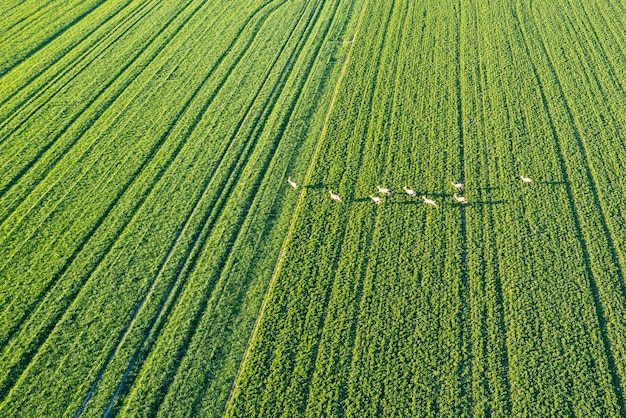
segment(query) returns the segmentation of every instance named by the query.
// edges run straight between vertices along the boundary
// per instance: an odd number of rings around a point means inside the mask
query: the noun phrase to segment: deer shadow
[[[364,202],[371,201],[371,199],[368,195],[367,197],[358,197],[352,198],[347,201],[351,202]]]
[[[493,201],[471,201],[464,205],[466,207],[477,206],[498,205],[504,204],[507,202],[504,200],[495,200]]]
[[[315,183],[317,184],[305,185],[304,188],[306,189],[310,189],[317,190],[324,189],[328,186],[326,184],[320,183]]]
[[[536,182],[537,185],[549,185],[554,187],[555,186],[565,186],[569,185],[569,182],[563,181],[547,181],[543,182]]]

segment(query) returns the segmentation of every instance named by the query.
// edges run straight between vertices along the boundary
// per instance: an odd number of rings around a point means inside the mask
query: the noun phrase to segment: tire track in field
[[[196,202],[179,233],[169,249],[146,293],[136,309],[128,324],[120,335],[119,342],[111,351],[95,380],[77,415],[79,415],[102,377],[104,371],[130,333],[135,321],[148,297],[150,296],[157,281],[162,275],[175,250],[204,199],[212,185],[216,175],[220,169],[227,153],[233,145],[246,120],[252,115],[252,108],[269,80],[272,71],[283,54],[289,41],[293,38],[295,32],[305,14],[306,10],[313,0],[309,0],[294,28],[268,70],[264,81],[257,91],[246,111],[243,115],[229,141],[229,145],[225,150],[220,159],[220,163],[208,177],[208,180],[200,197]],[[183,268],[187,265],[191,254],[197,246],[199,236],[204,230],[210,231],[221,211],[249,158],[256,143],[255,139],[244,146],[244,158],[237,160],[227,171],[235,174],[228,177],[225,184],[219,185],[222,192],[218,197],[213,210],[207,213],[199,224],[204,226],[200,230],[192,233],[192,247],[185,251]],[[267,103],[261,113],[268,113],[280,94],[281,82],[286,78],[285,71],[294,62],[290,56],[270,94],[271,105]],[[151,321],[150,329],[164,313],[172,295],[177,294],[174,290],[180,277],[178,273],[169,288],[165,300],[161,305],[154,321]],[[252,131],[258,131],[262,129],[262,124],[257,123]],[[145,338],[139,348],[140,351],[145,342]],[[263,117],[259,116],[255,118],[257,122]]]
[[[222,256],[224,260],[218,263],[217,267],[212,268],[210,275],[218,278],[211,293],[200,301],[200,306],[192,323],[189,333],[185,338],[179,350],[180,360],[176,366],[176,371],[172,373],[173,379],[179,375],[179,370],[184,360],[184,353],[188,352],[193,341],[198,338],[215,338],[216,334],[226,332],[223,326],[218,329],[197,329],[202,327],[202,323],[214,308],[222,304],[226,285],[223,271],[230,271],[235,260],[232,254],[232,249]],[[318,65],[325,65],[317,60],[317,56],[326,41],[328,35],[336,23],[338,9],[343,4],[341,0],[335,3],[331,21],[327,24],[325,30],[320,29],[323,33],[313,55],[303,74],[307,74],[305,81],[300,84],[291,105],[283,118],[282,127],[287,124],[296,108],[301,102],[301,94],[305,86],[309,85],[312,68]],[[267,175],[266,170],[273,165],[278,164],[275,160],[276,156],[272,150],[270,159],[264,165],[264,169],[256,170],[264,174],[257,178],[251,189],[255,190],[259,188],[259,192],[255,191],[249,200],[253,202],[245,210],[245,214],[238,217],[249,220],[251,211],[255,212],[259,210],[259,205],[268,186],[262,187]],[[233,247],[241,244],[242,236],[251,226],[245,221],[242,227],[232,232],[234,238],[226,238],[227,242],[234,241]],[[197,395],[191,407],[192,415],[200,414],[202,404],[205,399],[207,388]],[[211,365],[211,372],[203,373],[201,386],[206,387],[209,383],[215,367]],[[196,262],[193,258],[197,258],[201,254],[195,254],[192,259],[190,271],[194,268]],[[164,400],[171,391],[171,387],[176,381],[172,380],[168,387]],[[213,356],[220,356],[221,348],[212,350]],[[206,237],[199,239],[201,243],[200,250],[206,245]],[[257,253],[261,241],[251,250]],[[269,229],[269,225],[264,228],[263,237]],[[280,142],[277,142],[274,147],[274,151],[279,147]],[[276,140],[281,141],[284,132]],[[222,408],[226,408],[226,398]],[[249,275],[249,270],[242,274]],[[347,19],[343,24],[344,28],[347,23]],[[151,333],[158,335],[159,331]],[[352,10],[352,1],[349,9]],[[197,336],[200,332],[203,336]],[[324,70],[328,74],[329,70]]]
[[[498,378],[502,379],[502,384],[504,393],[501,399],[499,400],[502,404],[502,410],[510,416],[512,412],[511,402],[510,365],[509,345],[505,315],[504,299],[502,287],[502,282],[499,265],[499,256],[496,242],[494,240],[493,245],[493,258],[494,262],[490,265],[493,269],[493,282],[495,298],[495,308],[496,326],[501,333],[502,342],[499,344],[502,350],[502,353],[499,360],[506,370],[503,374],[499,373],[497,369],[494,372]],[[489,227],[489,231],[495,231],[494,214],[494,208],[491,206],[487,208],[487,219]],[[489,393],[493,402],[497,401],[493,397],[495,390],[489,385]],[[489,411],[493,411],[494,407],[490,404]],[[489,182],[487,187],[490,187]]]
[[[248,147],[244,154],[245,156],[242,164],[236,164],[235,168],[236,172],[235,180],[231,182],[227,189],[227,193],[220,197],[220,201],[214,208],[211,219],[207,218],[207,221],[200,223],[204,225],[200,233],[198,239],[194,240],[196,244],[189,250],[180,274],[176,281],[183,277],[188,276],[194,268],[201,251],[207,238],[207,234],[211,232],[214,224],[221,214],[223,207],[226,203],[232,189],[236,184],[239,177],[243,169],[247,164],[249,157],[254,149],[254,143],[253,146]],[[184,285],[184,279],[182,279],[183,284],[174,283],[168,292],[166,299],[158,315],[166,320],[169,311],[175,303]],[[195,330],[207,305],[209,298],[213,298],[213,295],[207,295],[207,297],[200,302],[202,306],[197,313],[192,325],[183,345],[181,352],[184,353],[188,344],[195,333]],[[266,104],[264,112],[271,113],[271,108],[275,103],[280,95],[281,91],[277,90],[281,81],[279,79],[274,88],[270,98],[272,106]],[[258,124],[254,129],[253,137],[258,137],[264,126],[263,124]],[[141,353],[143,347],[147,341],[147,338],[138,349],[132,361],[134,364]],[[246,200],[252,202],[243,211],[247,213],[254,202],[257,193],[256,190],[251,198]],[[307,40],[305,32],[301,37],[299,43],[300,50]],[[222,261],[219,265],[218,270],[215,275],[218,276],[224,265],[228,261]],[[241,231],[240,227],[233,233],[235,241],[239,236]],[[264,177],[262,177],[250,188],[255,190]],[[307,27],[310,29],[304,31],[310,33],[316,21],[314,21],[312,26],[310,21]],[[153,326],[149,333],[153,335],[158,335],[158,329],[156,332]],[[126,377],[131,370],[132,364],[127,369],[124,375]],[[297,102],[298,97],[302,88],[295,96],[294,103]],[[317,10],[321,11],[323,5],[319,2]],[[297,57],[295,49],[290,55]],[[269,164],[273,158],[272,156],[265,166]],[[274,149],[278,146],[278,142],[274,145]],[[273,151],[268,153],[273,156]],[[159,329],[165,324],[159,325]],[[259,90],[259,93],[262,89],[263,85]],[[219,207],[216,212],[215,207]],[[241,217],[245,218],[247,216],[243,215]],[[291,111],[287,112],[290,116]],[[284,68],[281,74],[284,74]],[[289,61],[286,65],[290,65]],[[286,78],[281,76],[281,79]],[[237,132],[232,135],[237,135]],[[264,170],[259,170],[264,173]],[[154,323],[158,322],[155,319]],[[124,383],[120,382],[121,386]],[[117,392],[119,393],[120,386]],[[253,108],[251,104],[250,109]]]
[[[350,331],[348,337],[348,357],[345,363],[349,365],[347,378],[339,384],[337,402],[338,413],[341,417],[345,415],[344,405],[349,395],[350,372],[355,366],[354,361],[357,349],[356,343],[357,325],[361,312],[367,269],[370,263],[370,259],[366,258],[359,273],[360,280],[358,282],[354,305],[355,309],[351,320]],[[401,25],[401,34],[398,49],[396,55],[396,62],[393,68],[395,73],[393,101],[391,111],[392,115],[395,108],[399,91],[399,80],[402,73],[399,69],[398,57],[402,57],[405,44],[405,33],[402,29],[405,25],[409,9],[405,7]],[[377,56],[377,61],[373,68],[380,69],[383,55],[385,42],[387,41],[391,21],[396,4],[394,0],[391,3],[380,45],[376,50],[382,52]],[[362,253],[368,255],[374,241],[374,237],[379,236],[380,230],[377,229],[379,223],[383,212],[377,209],[371,232],[366,240],[365,248]],[[387,147],[384,167],[389,167],[392,155],[390,152],[392,145],[390,142]],[[363,108],[367,109],[371,109],[373,105],[376,85],[380,83],[375,83],[372,87],[372,93],[368,105]],[[371,123],[362,137],[366,137],[367,133],[373,130],[373,123]],[[309,385],[307,397],[307,404],[311,388]],[[386,170],[383,169],[383,174],[379,175],[382,179]],[[362,12],[363,13],[368,0],[366,0]],[[389,126],[393,125],[393,120],[389,122]],[[360,168],[361,163],[357,164]],[[380,70],[376,72],[379,74]]]
[[[458,295],[460,304],[459,317],[459,350],[460,358],[458,370],[458,375],[460,387],[461,405],[467,402],[466,410],[472,410],[473,404],[473,375],[472,352],[473,348],[471,320],[471,304],[469,274],[469,268],[467,260],[467,248],[468,244],[466,219],[466,210],[464,205],[459,205],[459,226],[461,238],[459,252],[459,263],[460,271]],[[464,164],[465,156],[463,113],[462,70],[462,56],[463,38],[462,34],[463,14],[462,0],[458,0],[458,15],[457,30],[455,42],[456,46],[456,70],[457,76],[456,80],[457,126],[459,138],[459,174],[461,183],[465,183],[465,168]]]
[[[342,222],[341,243],[338,247],[337,254],[330,269],[330,277],[322,313],[317,326],[319,336],[313,344],[311,370],[310,375],[314,374],[315,366],[319,360],[319,347],[322,340],[327,316],[329,303],[334,290],[333,279],[337,272],[341,258],[341,250],[345,241],[348,222]],[[390,25],[396,8],[396,1],[392,0],[389,6],[389,12],[380,39],[380,46],[375,50],[379,52],[376,63],[373,67],[377,69],[374,76],[368,105],[362,108],[368,110],[372,109],[377,86],[383,85],[379,79],[381,72],[381,63],[386,47],[389,43],[388,37]],[[350,355],[349,364],[351,364],[355,354],[356,325],[359,310],[355,309],[350,330],[348,349]],[[362,254],[367,254],[374,236],[378,235],[377,227],[383,212],[377,209],[373,224],[366,240],[366,249]],[[364,282],[365,278],[363,273],[365,273],[369,264],[369,258],[363,264],[358,281],[358,288],[354,306],[360,307]],[[307,385],[302,407],[305,412],[309,404],[312,386]],[[372,117],[362,135],[363,139],[367,137],[368,133],[374,131],[376,119]],[[366,146],[366,141],[362,141],[357,166],[361,168]],[[385,154],[386,163],[383,167],[389,166],[391,144],[389,139]],[[397,59],[392,71],[395,73],[394,86],[398,86],[399,73]],[[408,12],[405,7],[400,29],[404,26]],[[398,50],[402,50],[404,37],[402,32]],[[395,104],[398,91],[394,89],[392,108]],[[347,398],[347,387],[343,391],[344,399]],[[347,379],[340,386],[340,395],[342,386],[347,386]],[[362,12],[364,11],[368,0],[365,0]],[[380,178],[384,176],[384,168]],[[356,31],[353,39],[356,41]],[[342,405],[338,400],[340,410]],[[382,118],[383,124],[386,118]],[[355,184],[359,182],[357,177]],[[402,55],[398,53],[396,57]]]
[[[491,236],[493,256],[492,254],[493,263],[488,264],[493,268],[493,284],[495,297],[494,304],[495,309],[496,325],[501,334],[501,347],[503,352],[499,359],[505,369],[504,373],[499,373],[495,371],[497,377],[502,379],[504,393],[500,401],[506,417],[512,415],[511,396],[511,368],[508,366],[511,364],[509,352],[508,327],[506,323],[503,287],[500,271],[500,257],[498,249],[497,240]],[[491,204],[486,209],[486,217],[489,231],[495,231],[495,209]],[[482,114],[486,115],[490,113],[484,109],[490,109],[484,102],[489,101],[488,97],[482,99]],[[481,88],[482,92],[488,92],[487,81],[487,77],[485,74]],[[503,109],[509,109],[513,108],[508,103],[506,96],[504,94],[501,98],[504,104]],[[485,136],[482,143],[484,150],[488,150],[491,146]],[[504,113],[509,126],[512,123],[510,119],[509,110]],[[486,186],[486,190],[493,186],[489,182]],[[489,165],[485,164],[487,171],[490,174]],[[485,160],[489,159],[489,155],[485,155]],[[498,173],[496,169],[495,176],[497,177]],[[487,132],[486,127],[482,132]],[[493,394],[493,388],[490,393]]]
[[[62,275],[71,262],[78,254],[95,231],[105,219],[107,215],[113,208],[117,203],[125,192],[131,186],[132,182],[130,182],[122,187],[122,190],[108,207],[105,211],[105,215],[102,216],[90,232],[88,232],[86,237],[79,245],[75,252],[70,256],[70,260],[67,261],[64,266],[59,273],[54,276],[53,280],[50,284],[46,289],[53,286],[58,278]],[[143,169],[152,159],[152,158],[157,152],[160,147],[160,143],[152,152],[148,153],[148,157],[144,161],[144,165],[139,168],[134,174],[131,178],[135,179]],[[29,318],[25,318],[18,321],[16,321],[16,327],[14,327],[14,331],[9,332],[9,337],[0,341],[0,346],[3,346],[10,337],[11,333],[17,332],[17,327],[21,327],[22,323],[26,321]],[[117,169],[108,176],[107,176],[101,186],[105,186],[111,177],[120,170],[123,165],[124,164],[120,164]],[[27,315],[34,312],[34,307],[32,304],[27,311],[29,312]],[[37,299],[41,299],[48,292],[44,289],[43,296],[40,295]],[[218,65],[219,61],[218,62],[209,74],[213,74],[212,73]],[[171,70],[172,72],[176,71],[177,65]],[[82,180],[80,179],[76,182],[78,183]],[[89,196],[84,199],[88,200]],[[165,64],[160,68],[164,68]],[[166,168],[169,164],[165,164]],[[87,169],[86,172],[87,172],[91,169]],[[184,56],[181,61],[185,59]],[[50,211],[53,212],[54,208]]]
[[[82,13],[66,24],[63,28],[52,35],[35,46],[23,57],[7,67],[0,70],[0,77],[2,77],[27,60],[53,42],[69,30],[70,28],[78,23],[88,16],[94,11],[100,8],[107,0],[98,0],[93,6]]]
[[[582,229],[581,217],[574,200],[569,178],[567,166],[557,131],[544,89],[542,79],[532,58],[528,39],[517,10],[518,4],[511,8],[512,15],[518,26],[519,31],[522,36],[525,52],[531,65],[541,98],[544,110],[548,116],[549,125],[553,137],[561,171],[564,177],[569,209],[574,216],[575,233],[579,240],[583,257],[583,262],[589,281],[590,291],[598,319],[599,331],[613,386],[613,393],[617,400],[621,415],[626,417],[626,411],[622,389],[621,377],[618,372],[615,357],[611,347],[611,342],[607,329],[607,321],[605,311],[599,296],[598,286],[590,262],[591,258]],[[610,232],[607,227],[607,219],[597,191],[597,187],[588,158],[588,154],[573,116],[571,108],[562,88],[560,79],[545,46],[545,41],[537,30],[541,52],[544,56],[550,72],[556,81],[555,86],[560,96],[571,128],[574,134],[582,159],[580,166],[583,167],[593,198],[593,205],[598,208],[602,226],[602,231],[607,241],[612,261],[618,268],[616,273],[622,286],[621,293],[624,294],[623,284],[624,280],[622,267],[617,256],[615,244]],[[531,14],[532,24],[536,26],[534,18]]]
[[[303,189],[298,199],[292,216],[287,234],[281,248],[277,261],[262,302],[261,307],[245,352],[240,363],[239,367],[227,398],[225,412],[228,412],[229,407],[238,388],[237,383],[240,379],[244,369],[261,322],[262,322],[265,309],[267,302],[271,295],[283,262],[285,258],[287,247],[290,242],[295,229],[295,222],[299,216],[303,201],[306,194],[306,189]],[[303,184],[309,184],[311,180],[313,172],[320,150],[325,138],[333,108],[339,93],[342,82],[347,72],[347,68],[351,58],[354,46],[358,37],[358,33],[364,17],[368,0],[365,0],[364,6],[360,12],[353,39],[337,80],[333,94],[323,123],[321,132],[314,151],[308,168],[303,180]]]
[[[324,326],[326,322],[331,297],[334,289],[333,280],[338,270],[341,257],[341,250],[344,246],[346,238],[348,224],[345,220],[340,222],[340,231],[337,235],[338,244],[335,250],[335,256],[329,268],[328,273],[329,277],[321,310],[321,314],[317,322],[316,328],[318,337],[314,339],[313,346],[310,355],[311,360],[309,370],[307,370],[308,379],[311,380],[315,370],[315,366],[319,359],[319,348],[323,335]],[[377,69],[371,88],[371,92],[368,105],[361,108],[366,109],[371,109],[374,101],[376,86],[380,84],[376,80],[381,68],[380,64],[382,59],[385,42],[389,28],[389,23],[393,14],[395,4],[394,0],[389,8],[389,13],[387,16],[387,21],[384,27],[379,48],[377,48],[378,54],[376,67]],[[301,410],[306,411],[308,406],[311,394],[311,385],[307,385],[301,408]],[[357,167],[361,167],[366,146],[366,141],[361,141],[361,146],[359,152]],[[367,134],[373,130],[374,118],[371,118],[362,135],[363,138],[367,137]],[[370,239],[365,241],[370,242],[376,230],[376,226],[380,217],[380,211],[378,211],[370,234]],[[359,24],[357,24],[352,44],[353,45],[357,39]],[[292,373],[289,377],[289,382],[284,385],[288,388],[294,377]],[[364,13],[368,0],[365,0],[360,13]],[[354,213],[354,208],[349,215],[345,215],[346,220]],[[307,184],[311,181],[305,177],[303,184]],[[352,186],[358,182],[358,179],[354,181]],[[363,271],[368,264],[364,263]],[[359,306],[360,298],[355,305]],[[390,146],[387,147],[387,156],[388,152]],[[345,178],[345,172],[341,179]],[[295,223],[297,219],[292,220]],[[359,287],[362,289],[362,283]]]
[[[500,271],[500,258],[496,239],[492,236],[488,239],[491,243],[491,258],[492,262],[487,264],[492,268],[493,285],[495,298],[493,305],[495,325],[501,336],[494,335],[495,342],[502,352],[498,359],[505,369],[504,374],[498,369],[491,371],[495,376],[495,380],[501,380],[503,392],[499,400],[494,398],[498,391],[494,388],[495,384],[488,382],[487,387],[492,404],[488,404],[487,412],[489,417],[493,415],[494,406],[497,402],[501,404],[501,411],[507,416],[512,414],[511,400],[510,367],[509,343],[505,315],[504,297],[502,287],[502,281]],[[484,117],[489,114],[489,98],[487,94],[489,87],[486,69],[487,64],[481,64],[487,62],[481,54],[481,48],[477,48],[478,60],[480,67],[478,79],[480,95],[480,108],[482,132],[488,132]],[[485,217],[488,227],[483,229],[490,231],[495,231],[494,210],[494,205],[488,205],[485,209]],[[481,162],[481,168],[485,166],[487,183],[485,187],[487,191],[492,187],[489,165]],[[488,150],[490,146],[487,142],[485,134],[483,136],[483,142],[478,144],[483,146],[484,162],[489,161],[489,156],[484,150]],[[476,33],[480,34],[481,25],[476,21]],[[487,353],[485,358],[489,358],[489,347],[485,346]],[[476,41],[485,43],[484,35],[482,39]],[[509,109],[509,105],[505,105],[505,109]],[[504,94],[501,98],[506,101]],[[487,310],[487,320],[489,314]]]
[[[61,130],[57,132],[51,140],[38,151],[34,158],[30,161],[4,185],[0,187],[0,199],[13,189],[21,179],[29,173],[46,155],[63,137],[67,132],[77,124],[81,123],[80,119],[101,99],[105,94],[110,93],[108,89],[126,75],[128,78],[114,95],[104,101],[94,112],[92,120],[96,120],[102,116],[128,87],[132,85],[136,77],[144,71],[144,68],[135,76],[124,74],[136,63],[159,36],[169,28],[172,21],[179,17],[187,5],[175,15],[166,24],[153,39],[128,62],[106,83],[102,85],[99,91],[90,97],[83,108],[74,114]],[[30,182],[37,184],[49,174],[72,147],[80,140],[83,135],[92,125],[82,122],[84,126],[78,130],[74,138],[62,149],[58,151],[58,155],[50,161],[38,176],[39,180],[35,179]],[[29,195],[34,188],[30,188],[24,192],[21,200],[17,199],[9,205],[4,215],[0,215],[0,225],[4,222],[14,209],[18,207]],[[161,53],[169,41],[167,41],[151,55],[150,61]],[[118,119],[124,115],[124,111],[131,103],[129,102],[118,114],[109,125],[113,125]],[[44,101],[32,112],[34,113],[48,103]],[[67,81],[71,81],[80,73],[77,73]],[[170,40],[175,36],[177,32],[171,35]],[[84,153],[90,152],[88,147]],[[42,127],[40,131],[46,128]],[[63,84],[60,89],[64,88]],[[92,145],[96,144],[95,140]]]
[[[226,54],[223,54],[222,58],[215,64],[213,69],[210,71],[214,71],[215,69],[220,63],[223,58]],[[223,81],[216,90],[211,94],[215,95],[218,90],[222,87],[223,83]],[[113,172],[113,174],[117,173],[119,170],[119,166],[118,169]],[[232,65],[231,71],[233,69],[236,63]],[[174,68],[171,72],[176,71],[176,68]],[[165,64],[164,65],[160,67],[163,68],[164,68]],[[138,112],[142,109],[140,109],[136,111]],[[181,61],[185,58],[181,59],[179,60]],[[80,178],[79,180],[76,182],[80,182]],[[234,43],[234,41],[232,45],[231,43],[231,47]],[[171,131],[173,128],[169,130]],[[90,169],[86,170],[89,171],[89,170]],[[246,47],[247,48],[249,45]],[[59,176],[62,177],[64,176]],[[54,212],[54,207],[53,210]]]
[[[172,307],[178,297],[180,290],[184,284],[178,287],[178,283],[174,283],[170,289],[165,302],[159,313],[159,320],[162,316],[164,318],[169,314],[168,312]],[[197,252],[193,255],[191,255],[195,249],[201,250],[206,237],[202,237],[195,241],[197,243],[201,243],[201,244],[194,246],[188,254],[183,270],[190,265],[193,267],[187,268],[187,273],[182,273],[178,276],[186,276],[190,270],[192,270],[196,260],[199,255],[199,252]],[[138,349],[124,375],[127,376],[132,366],[136,361],[147,341],[147,338]],[[219,216],[221,211],[217,210],[215,217],[207,224],[205,221],[205,226],[201,233],[202,236],[206,232],[210,232],[211,228],[206,226],[208,225],[212,226],[212,225]],[[245,166],[249,156],[245,156],[245,161],[241,166],[236,177],[238,178],[241,171]],[[196,319],[192,322],[197,324],[204,309],[200,309]],[[192,325],[190,333],[191,333],[186,340],[189,340],[193,334],[196,325]],[[154,332],[154,326],[150,331],[150,335],[154,335],[158,334],[158,330]],[[119,393],[121,386],[124,382],[120,382],[120,385],[115,393]],[[231,185],[229,192],[236,183],[236,179]],[[115,399],[112,399],[108,409],[110,409]],[[254,147],[250,147],[248,154],[251,152]],[[192,260],[190,264],[187,263],[190,258]],[[206,306],[206,302],[202,302],[200,303]],[[221,206],[225,204],[223,199]],[[161,324],[156,328],[160,328],[160,326],[165,324]],[[156,319],[153,323],[153,327],[156,321]],[[183,346],[183,352],[186,350]],[[225,264],[222,261],[221,265]],[[177,277],[176,281],[180,280]],[[238,230],[236,234],[238,237]],[[186,348],[187,343],[184,344]],[[259,130],[263,128],[261,126]],[[173,289],[176,287],[176,290]],[[253,189],[256,187],[252,187]],[[170,296],[174,295],[174,297]]]
[[[225,205],[231,192],[243,170],[249,161],[249,157],[254,149],[254,142],[244,146],[243,153],[244,158],[234,163],[229,169],[219,170],[226,156],[231,149],[237,136],[241,131],[242,126],[247,117],[251,114],[251,110],[255,103],[254,100],[258,99],[258,93],[251,103],[239,124],[238,130],[233,133],[229,142],[229,147],[223,151],[219,166],[213,169],[211,174],[208,179],[202,195],[196,202],[194,210],[199,207],[206,193],[212,186],[216,176],[219,171],[228,171],[236,174],[231,176],[223,183],[218,185],[222,191],[221,195],[215,196],[217,202],[211,205],[212,209],[211,213],[206,216],[204,221],[199,223],[201,225],[200,231],[195,233],[197,238],[193,239],[193,243],[191,249],[187,251],[183,262],[183,266],[180,270],[179,277],[188,275],[192,269],[200,250],[206,240],[206,235],[212,231],[212,227],[221,214],[221,211]],[[163,306],[172,305],[177,296],[170,298],[171,295],[179,291],[182,286],[178,286],[178,283],[174,283],[170,288]],[[264,126],[258,122],[253,129],[252,137],[257,137]],[[274,93],[283,78],[281,75],[271,94],[276,98],[269,97],[274,104],[279,96]],[[158,314],[162,317],[168,316],[162,309]],[[269,106],[267,104],[262,113],[268,113]],[[275,66],[268,69],[268,75],[275,67]],[[258,89],[259,94],[262,90],[265,84]],[[261,116],[257,116],[257,121],[264,118]],[[256,183],[250,188],[255,189]],[[188,221],[193,215],[193,213],[189,216]],[[191,264],[188,260],[192,260]]]
[[[206,292],[206,297],[200,301],[200,306],[195,315],[188,332],[178,351],[178,360],[171,375],[176,376],[180,367],[183,355],[189,350],[189,346],[197,333],[201,322],[206,313],[209,302],[214,301],[219,304],[223,295],[224,282],[222,278],[224,270],[227,269],[233,259],[230,251],[223,255],[211,275],[218,278],[210,293]],[[296,93],[283,119],[281,126],[285,126],[289,121],[294,110],[300,100],[300,97],[305,85],[309,83],[313,68],[317,62],[317,56],[335,22],[338,9],[342,0],[336,2],[332,15],[316,48],[316,52],[303,72],[306,76],[304,81],[300,83]],[[240,215],[239,218],[248,219],[250,210],[258,204],[259,190],[266,176],[267,170],[275,161],[275,151],[278,147],[283,137],[284,132],[277,137],[271,151],[267,153],[270,157],[259,171],[261,173],[250,188],[255,191],[246,202],[251,202],[243,210],[244,214]],[[191,261],[188,268],[183,270],[182,276],[191,275],[201,251],[205,245],[207,236],[198,239],[197,251],[189,257]],[[305,46],[313,30],[326,3],[318,3],[319,12],[313,22],[309,24],[308,34],[300,40],[300,50]],[[242,232],[245,228],[242,222],[242,226],[234,230],[231,237],[225,240],[234,243],[231,247],[236,245],[240,241]],[[205,396],[199,395],[192,405],[191,410],[199,414],[199,409]],[[162,392],[169,392],[173,378]],[[132,363],[124,374],[125,376],[131,371]],[[135,363],[140,352],[138,351],[133,359]],[[156,330],[150,334],[158,335],[160,331]],[[207,381],[208,376],[204,375],[203,383]],[[183,284],[176,291],[177,293],[181,291]],[[173,300],[177,300],[178,295],[174,295]],[[207,233],[211,233],[212,229],[207,229]],[[260,132],[265,127],[261,126]],[[170,313],[164,313],[165,317]],[[169,305],[173,306],[174,302]]]
[[[71,165],[54,181],[29,210],[15,224],[6,234],[4,238],[8,237],[11,233],[45,197],[65,176],[72,169]],[[170,36],[150,57],[149,62],[161,54],[167,45],[192,18],[202,5],[198,5],[191,13],[188,17],[183,20]],[[115,95],[110,97],[105,103],[101,105],[102,109],[96,113],[93,119],[97,119],[105,112],[134,81],[137,77],[129,77],[129,79]],[[68,150],[79,141],[82,136],[91,126],[86,126],[78,131],[75,137],[66,148],[53,163],[54,164],[61,160]],[[109,123],[109,127],[114,125],[121,117],[125,116],[126,110],[144,89],[139,89],[138,91],[124,107],[119,111],[117,116]],[[171,22],[181,15],[194,0],[190,0],[176,15],[172,17],[168,23],[159,32],[153,39],[159,37],[169,26]],[[114,83],[117,79],[122,74],[135,63],[135,59],[131,62],[127,63],[114,79],[103,88],[100,95],[103,95],[108,87]],[[0,225],[2,225],[11,214],[13,210],[21,204],[21,202],[13,203],[13,208],[9,208],[3,218],[0,215]],[[78,159],[82,159],[91,152],[93,146],[99,143],[97,137],[85,150]],[[82,176],[66,191],[64,196],[68,194],[81,180]],[[58,138],[70,129],[72,125],[68,124],[58,135]],[[51,167],[45,170],[44,176],[50,173],[54,167],[50,164]],[[99,96],[90,101],[89,106],[97,100]],[[167,64],[163,64],[155,74],[156,74]],[[78,119],[80,115],[73,118],[72,123]],[[57,206],[62,201],[63,197],[57,202]],[[0,269],[4,268],[8,262],[7,259],[4,265]],[[24,201],[30,193],[30,190],[24,198]],[[149,97],[156,92],[154,89]],[[115,137],[112,137],[109,142],[113,141]],[[151,81],[149,80],[143,85],[146,85]],[[173,51],[171,56],[177,51]],[[139,73],[143,73],[143,68]]]
[[[133,208],[130,217],[115,234],[109,242],[106,249],[86,274],[82,282],[72,294],[68,296],[66,307],[61,310],[46,327],[42,329],[32,342],[28,346],[23,357],[19,362],[19,366],[13,367],[10,374],[14,376],[13,382],[17,381],[36,353],[39,347],[45,343],[55,327],[57,322],[62,318],[93,273],[110,251],[117,239],[125,230],[147,199],[156,184],[162,177],[183,147],[185,142],[181,141],[168,160],[157,173],[147,190]],[[82,250],[103,224],[111,212],[140,175],[161,147],[175,126],[167,130],[153,147],[144,162],[134,173],[116,196],[109,206],[83,239],[67,261],[53,279],[53,283],[46,287],[46,291],[39,299],[45,296],[65,273]],[[237,37],[216,63],[206,79],[210,77],[240,37]],[[0,386],[0,401],[4,399],[5,393],[12,384],[5,383]],[[36,312],[36,307],[28,311],[27,317],[20,321],[20,328]],[[228,74],[230,74],[252,42],[250,41],[244,50],[236,60]],[[265,5],[258,8],[248,20],[247,25]],[[183,114],[190,105],[193,99],[190,99],[179,115]],[[225,78],[211,96],[212,99],[225,82]],[[16,329],[12,335],[16,335],[20,329]],[[184,135],[186,139],[190,135]]]
[[[8,140],[8,138],[20,129],[22,125],[26,122],[71,82],[88,66],[95,61],[121,38],[146,15],[155,8],[158,2],[154,0],[142,4],[125,17],[120,18],[118,23],[90,46],[68,62],[40,86],[34,89],[32,93],[10,109],[8,116],[0,122],[0,132],[15,120],[15,126],[0,136],[0,145]],[[88,42],[88,38],[99,29],[118,16],[122,15],[132,2],[126,5],[103,21],[95,30],[86,36],[69,52],[61,56],[46,68],[36,75],[26,84],[10,94],[0,106],[1,107],[21,92],[25,90],[52,67],[66,57],[83,42]],[[25,113],[25,108],[32,105],[32,110],[28,109]],[[131,22],[135,16],[139,16],[137,20]],[[41,98],[41,102],[37,105],[36,101]],[[67,74],[71,75],[62,81]],[[119,36],[113,36],[119,31]],[[88,86],[84,91],[92,87]]]
[[[26,4],[26,2],[16,3],[4,11],[0,11],[3,16],[4,22],[0,22],[0,28],[4,27],[6,20],[10,20],[15,14],[20,12],[15,10],[20,8],[21,5],[28,9],[28,12],[22,17],[15,20],[12,24],[12,26],[7,27],[4,33],[0,35],[0,39],[10,32],[14,30],[17,26],[25,20],[28,19],[41,9],[51,2],[53,0],[46,0],[48,1],[37,2],[33,2],[37,6],[33,7]]]
[[[38,24],[41,26],[42,21],[48,26],[52,26],[54,22],[46,20],[48,14],[60,11],[65,11],[76,6],[79,2],[75,0],[64,1],[65,5],[58,2],[44,2],[33,7],[32,6],[28,8],[28,14],[19,23],[29,20],[30,21],[18,28],[19,24],[14,25],[0,37],[0,42],[8,44],[16,37],[17,37],[28,31],[34,24]],[[96,7],[93,8],[97,8],[97,3],[93,3]]]

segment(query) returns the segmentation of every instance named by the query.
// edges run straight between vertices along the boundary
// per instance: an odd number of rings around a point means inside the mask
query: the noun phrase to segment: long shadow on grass
[[[317,184],[305,185],[304,187],[305,189],[309,189],[318,190],[327,188],[327,185],[322,183],[315,183]]]

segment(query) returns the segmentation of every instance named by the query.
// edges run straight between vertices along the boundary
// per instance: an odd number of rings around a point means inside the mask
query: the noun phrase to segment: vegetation
[[[0,256],[0,416],[8,416],[486,416],[626,416],[626,235],[624,134],[626,63],[624,4],[616,0],[480,1],[468,0],[259,0],[253,1],[181,0],[6,1],[0,7]],[[452,181],[465,182],[466,206],[454,201]],[[379,206],[371,203],[378,184],[392,189]],[[437,201],[439,208],[424,205],[422,194]],[[329,189],[341,195],[343,203],[330,200]],[[295,191],[286,182],[288,175],[300,185]],[[533,177],[535,184],[523,184],[520,175]],[[417,191],[410,197],[401,186]]]

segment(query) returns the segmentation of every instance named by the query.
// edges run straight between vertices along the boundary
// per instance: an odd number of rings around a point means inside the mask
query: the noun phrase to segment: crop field
[[[158,416],[293,417],[543,416],[618,417],[626,415],[626,0],[231,0],[7,0],[0,3],[0,417]],[[464,182],[465,205],[455,202],[452,182]],[[377,192],[376,185],[392,189],[389,197]],[[423,195],[435,200],[439,207],[424,205]],[[330,191],[342,197],[342,203],[331,200]]]

